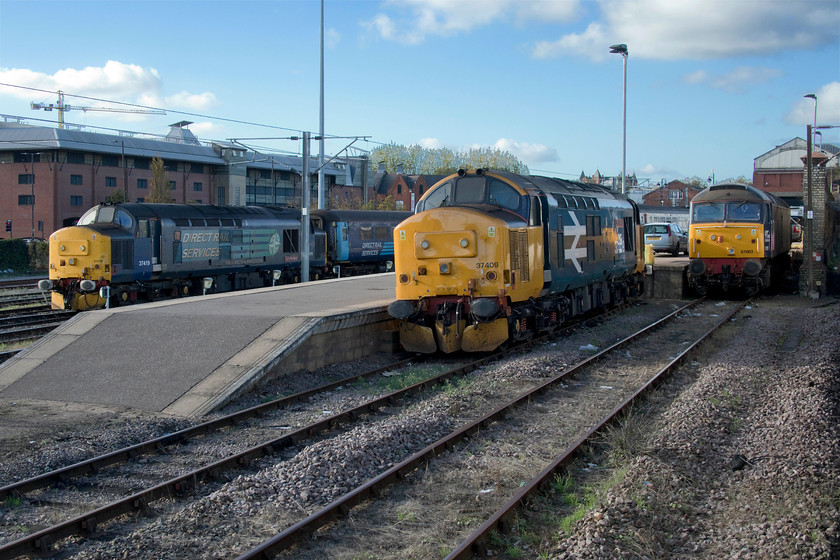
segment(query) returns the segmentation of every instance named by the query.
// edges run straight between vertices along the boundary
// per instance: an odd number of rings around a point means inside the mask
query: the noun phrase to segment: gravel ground
[[[561,536],[549,557],[559,559],[598,558],[840,558],[840,427],[840,350],[837,337],[840,332],[840,304],[812,307],[810,301],[791,297],[765,300],[752,311],[748,329],[733,329],[731,341],[704,360],[694,379],[686,380],[681,392],[655,421],[646,443],[648,450],[621,465],[627,472],[616,485],[600,495],[596,506],[566,535]]]
[[[763,301],[748,312],[749,320],[732,327],[728,342],[705,352],[691,372],[658,393],[644,432],[637,435],[636,452],[611,461],[597,474],[612,481],[602,490],[583,468],[574,476],[595,495],[580,520],[567,530],[546,522],[526,545],[507,548],[512,558],[823,558],[838,557],[838,507],[840,503],[840,439],[838,435],[838,381],[840,306],[791,297]],[[343,489],[392,465],[449,428],[451,419],[485,397],[451,390],[391,418],[353,429],[338,437],[308,446],[292,459],[208,490],[201,500],[149,524],[140,523],[112,542],[90,542],[72,558],[146,558],[151,548],[155,558],[228,558],[270,536],[272,531],[335,498]],[[93,411],[86,417],[81,410],[45,410],[42,403],[0,403],[0,420],[17,419],[14,432],[0,435],[0,480],[18,478],[23,464],[33,471],[65,462],[67,453],[78,455],[178,429],[180,421],[132,416],[131,411]],[[645,304],[609,324],[583,330],[550,348],[551,359],[572,363],[581,357],[584,344],[607,344],[671,303]],[[487,388],[503,383],[516,385],[540,378],[540,353],[526,357],[513,357],[484,372]],[[560,518],[568,508],[559,503],[551,507]],[[37,411],[24,426],[25,412]],[[103,417],[111,429],[102,434]]]

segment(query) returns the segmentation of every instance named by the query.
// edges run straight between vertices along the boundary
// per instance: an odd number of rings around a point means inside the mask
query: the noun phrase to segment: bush
[[[48,257],[49,245],[47,241],[39,241],[28,244],[21,239],[13,239],[11,240],[0,240],[0,272],[28,273],[35,272],[45,272],[48,267]]]

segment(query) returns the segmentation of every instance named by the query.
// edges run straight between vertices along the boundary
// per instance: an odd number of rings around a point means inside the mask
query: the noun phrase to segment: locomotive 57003
[[[511,339],[526,339],[536,332],[554,329],[570,317],[640,294],[643,289],[644,257],[638,207],[624,195],[600,186],[552,178],[479,170],[458,172],[433,185],[418,203],[415,214],[394,228],[396,299],[387,309],[393,317],[400,319],[400,341],[405,350],[421,352],[490,351]]]
[[[696,195],[691,202],[691,217],[689,229],[689,249],[688,284],[702,295],[712,288],[743,290],[747,295],[752,295],[778,281],[789,267],[792,230],[790,209],[784,201],[769,193],[753,187],[736,183],[723,183],[712,186]]]

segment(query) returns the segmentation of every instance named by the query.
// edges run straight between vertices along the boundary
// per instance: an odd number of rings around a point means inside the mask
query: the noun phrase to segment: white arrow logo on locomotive
[[[582,273],[582,269],[578,259],[585,259],[587,255],[586,247],[582,248],[578,247],[580,237],[586,234],[586,227],[580,225],[576,216],[575,212],[569,212],[571,218],[574,224],[574,226],[564,228],[564,238],[573,235],[574,237],[571,247],[566,253],[566,260],[571,260],[575,267],[578,273]]]
[[[269,242],[268,247],[270,255],[274,255],[278,252],[280,244],[280,239],[278,234],[274,233],[271,238]]]

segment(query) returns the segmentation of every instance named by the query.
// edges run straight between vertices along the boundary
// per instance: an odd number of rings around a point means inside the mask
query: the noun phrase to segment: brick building
[[[702,190],[701,188],[689,185],[679,180],[673,180],[664,186],[651,191],[643,195],[643,204],[647,206],[658,207],[680,207],[687,208],[692,198]]]
[[[114,197],[119,190],[125,200],[141,202],[149,196],[153,174],[150,161],[157,156],[163,160],[173,202],[227,205],[266,205],[299,206],[302,198],[303,160],[297,156],[255,153],[238,144],[223,142],[201,142],[186,128],[190,122],[175,123],[166,137],[123,136],[69,129],[0,122],[0,224],[11,220],[11,233],[0,229],[0,238],[27,237],[46,238],[55,230],[72,224],[90,207]],[[361,191],[363,181],[371,172],[362,172],[361,166],[367,165],[367,159],[334,159],[324,167],[326,197],[331,196],[334,189],[345,188]],[[310,206],[317,206],[317,161],[313,157],[310,162],[311,180]]]
[[[805,172],[803,161],[807,154],[807,141],[797,137],[755,158],[754,162],[753,185],[761,189],[780,197],[792,206],[803,206],[803,184]],[[826,158],[825,168],[830,192],[837,194],[840,176],[837,165],[840,148],[832,144],[825,143],[814,147],[814,152],[821,154]]]

